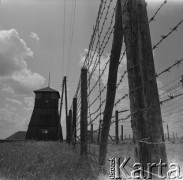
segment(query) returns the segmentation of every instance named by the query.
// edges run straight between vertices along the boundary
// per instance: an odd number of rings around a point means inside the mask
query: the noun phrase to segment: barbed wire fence
[[[83,64],[82,69],[85,69],[87,73],[86,76],[87,83],[85,88],[88,96],[84,97],[87,101],[87,114],[85,115],[86,119],[86,128],[81,125],[82,90],[81,83],[82,79],[80,77],[75,95],[73,101],[73,103],[75,98],[75,107],[72,103],[71,108],[73,111],[73,140],[73,145],[82,144],[81,139],[82,139],[81,134],[82,128],[88,129],[85,135],[87,142],[86,154],[93,156],[94,155],[98,155],[98,150],[96,151],[101,142],[101,132],[103,129],[103,120],[105,105],[107,100],[106,96],[108,83],[107,84],[110,60],[110,52],[112,44],[112,38],[115,27],[115,16],[117,0],[116,1],[108,0],[103,0],[100,4],[96,21],[93,31],[88,49]],[[183,111],[183,77],[179,76],[171,81],[158,88],[160,101],[155,104],[151,104],[150,106],[136,110],[131,113],[130,110],[129,99],[130,95],[142,89],[142,86],[138,86],[134,89],[129,90],[127,87],[129,83],[127,79],[129,72],[134,71],[139,65],[138,63],[128,69],[124,70],[126,58],[126,47],[121,49],[121,53],[119,63],[118,80],[116,84],[116,90],[120,93],[116,93],[114,104],[110,105],[113,110],[113,114],[111,118],[109,139],[109,143],[112,143],[133,142],[133,134],[130,126],[131,124],[132,117],[140,112],[146,112],[158,105],[160,105],[162,114],[162,121],[165,134],[165,140],[170,141],[170,136],[172,137],[171,140],[173,143],[178,136],[176,132],[170,135],[167,126],[169,122],[173,121],[173,118],[181,116]],[[144,82],[143,86],[149,85],[153,81],[168,73],[170,73],[181,67],[182,59],[171,61],[175,62],[167,66],[162,70],[146,81]],[[162,35],[160,40],[152,46],[152,51],[160,47],[165,41],[167,39],[175,33],[183,23],[183,18],[166,33]],[[148,21],[149,24],[156,20],[157,17],[162,8],[168,3],[164,0],[160,6],[154,14]],[[138,139],[138,142],[146,144],[157,144],[166,143],[166,141],[158,142],[154,142],[146,137],[142,139]],[[181,122],[178,118],[174,123],[176,123],[178,129]],[[121,125],[121,132],[120,139],[118,129]],[[121,93],[121,90],[126,88],[126,93]],[[145,62],[142,59],[141,65]],[[123,16],[123,9],[121,13]]]

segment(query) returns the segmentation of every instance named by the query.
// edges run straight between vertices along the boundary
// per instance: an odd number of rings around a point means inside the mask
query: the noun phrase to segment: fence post
[[[168,123],[167,125],[167,133],[168,141],[170,141],[169,130]]]
[[[143,167],[147,170],[147,163],[159,163],[160,159],[165,163],[167,163],[167,157],[165,145],[164,143],[158,143],[160,142],[164,142],[164,136],[161,113],[160,107],[160,103],[157,85],[155,69],[152,48],[150,32],[147,14],[146,3],[144,0],[129,0],[131,1],[122,0],[124,6],[123,9],[122,21],[124,32],[125,43],[126,47],[127,61],[128,77],[129,87],[130,95],[129,93],[130,103],[130,109],[132,116],[132,127],[135,144],[135,161],[141,163]],[[154,142],[154,144],[143,143],[139,140],[143,139],[147,137],[149,142]],[[158,169],[154,168],[153,167],[151,173],[156,174],[158,173]],[[166,173],[166,168],[164,168],[162,174]],[[151,174],[153,176],[152,179],[157,179],[157,177]]]
[[[68,123],[68,143],[69,145],[72,141],[72,110],[69,110]]]
[[[123,125],[121,125],[121,141],[123,141]]]
[[[91,131],[90,129],[91,133],[90,132],[91,139],[91,143],[93,143],[93,124],[91,124]]]
[[[77,112],[77,98],[73,98],[73,126],[72,130],[73,136],[73,144],[76,144],[76,135],[77,137],[76,130],[76,122],[77,116],[76,118]]]
[[[67,78],[65,75],[63,79],[64,83],[65,95],[65,110],[66,124],[66,142],[68,141],[68,137],[69,136],[68,132],[69,134],[68,129],[68,112],[67,99]]]
[[[81,70],[81,111],[80,128],[80,137],[81,143],[80,154],[83,155],[87,155],[87,114],[88,110],[87,95],[87,69],[83,68]]]
[[[116,136],[115,141],[116,139],[116,144],[120,143],[119,142],[118,129],[118,111],[116,109],[115,114],[115,131],[116,135],[115,133]]]
[[[66,118],[66,143],[69,143],[69,123],[70,119],[69,114]]]
[[[102,172],[104,171],[105,167],[106,158],[107,152],[108,139],[111,122],[111,120],[113,109],[115,99],[116,89],[117,75],[119,64],[119,62],[121,51],[123,39],[123,35],[121,11],[121,0],[118,0],[117,3],[116,7],[115,24],[114,29],[114,33],[110,58],[109,71],[108,76],[107,89],[106,102],[103,117],[103,122],[101,136],[101,141],[99,151],[99,171]]]
[[[64,89],[65,83],[63,79],[62,84],[62,91],[60,105],[59,117],[59,121],[58,126],[59,126],[58,131],[58,141],[59,139],[62,143],[63,139],[63,136],[61,122],[62,108],[63,103]]]
[[[100,143],[101,133],[102,121],[101,119],[99,122],[99,127],[98,136],[97,143],[99,144]]]

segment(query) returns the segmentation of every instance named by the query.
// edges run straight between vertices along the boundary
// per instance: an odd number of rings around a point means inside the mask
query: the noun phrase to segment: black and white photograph
[[[0,0],[0,180],[113,180],[133,180],[137,179],[146,180],[179,180],[183,179],[183,0]]]

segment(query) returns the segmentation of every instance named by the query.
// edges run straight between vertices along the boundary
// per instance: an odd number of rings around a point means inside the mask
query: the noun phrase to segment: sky
[[[80,74],[81,65],[84,59],[84,56],[88,48],[93,29],[95,23],[100,2],[99,0],[66,0],[64,5],[64,0],[1,0],[0,15],[0,100],[0,139],[6,138],[17,131],[26,130],[30,120],[34,104],[34,90],[48,86],[48,79],[49,71],[51,74],[51,87],[61,92],[61,85],[63,76],[68,76],[68,106],[70,107],[76,90]],[[171,27],[174,27],[183,17],[183,0],[168,0],[168,2],[157,15],[155,20],[150,25],[152,44],[158,43],[162,35],[168,33]],[[172,65],[175,61],[183,58],[183,24],[168,38],[153,52],[156,70],[157,73],[162,71],[168,66]],[[176,132],[181,136],[183,124],[182,118],[180,113],[183,106],[182,100],[162,109],[163,118],[165,127],[168,123],[171,128],[169,133]],[[182,64],[170,72],[158,78],[159,89],[172,80],[182,75]],[[147,0],[147,7],[149,19],[153,15],[163,1],[161,0]],[[128,91],[128,84],[126,79],[122,85],[120,85],[116,95],[117,98],[124,94]],[[110,53],[110,42],[104,52],[101,58],[101,67],[102,69]],[[129,100],[125,100],[114,110],[118,110],[129,107]],[[130,122],[124,122],[126,135],[131,134]],[[120,66],[118,76],[125,70],[126,66],[125,58]],[[102,78],[102,86],[104,86],[107,80],[107,70]],[[62,122],[64,137],[65,135],[65,119],[63,114]],[[91,101],[95,98],[98,93],[96,89],[91,96]],[[72,31],[70,27],[73,19],[73,30],[72,47],[71,40]],[[166,90],[167,87],[158,91],[167,95]],[[97,77],[97,73],[95,73],[91,83],[94,83]],[[112,126],[110,134],[114,135],[114,127]],[[73,9],[75,1],[76,3],[75,16]],[[98,121],[94,124],[94,128],[98,128]],[[173,109],[178,105],[179,107],[174,110],[170,111],[170,107]],[[91,111],[96,109],[92,106]],[[104,93],[102,98],[106,98]],[[178,91],[181,92],[180,86]],[[65,6],[65,16],[64,13],[64,8]],[[124,116],[120,115],[121,119]],[[174,84],[170,84],[170,87]]]

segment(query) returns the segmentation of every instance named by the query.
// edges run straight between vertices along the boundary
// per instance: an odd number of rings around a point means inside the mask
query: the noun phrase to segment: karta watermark
[[[161,179],[166,179],[164,178],[173,179],[182,179],[182,177],[180,174],[180,166],[176,163],[170,163],[168,166],[165,162],[164,164],[161,158],[158,164],[154,163],[147,163],[146,170],[144,167],[141,163],[134,163],[133,167],[129,170],[125,169],[130,167],[126,164],[129,162],[130,158],[124,158],[123,162],[121,164],[121,158],[117,158],[119,159],[113,157],[109,159],[110,167],[110,171],[109,178],[112,179],[120,180],[121,179],[153,179],[155,176]],[[156,173],[155,175],[152,171],[153,168],[156,168]]]

